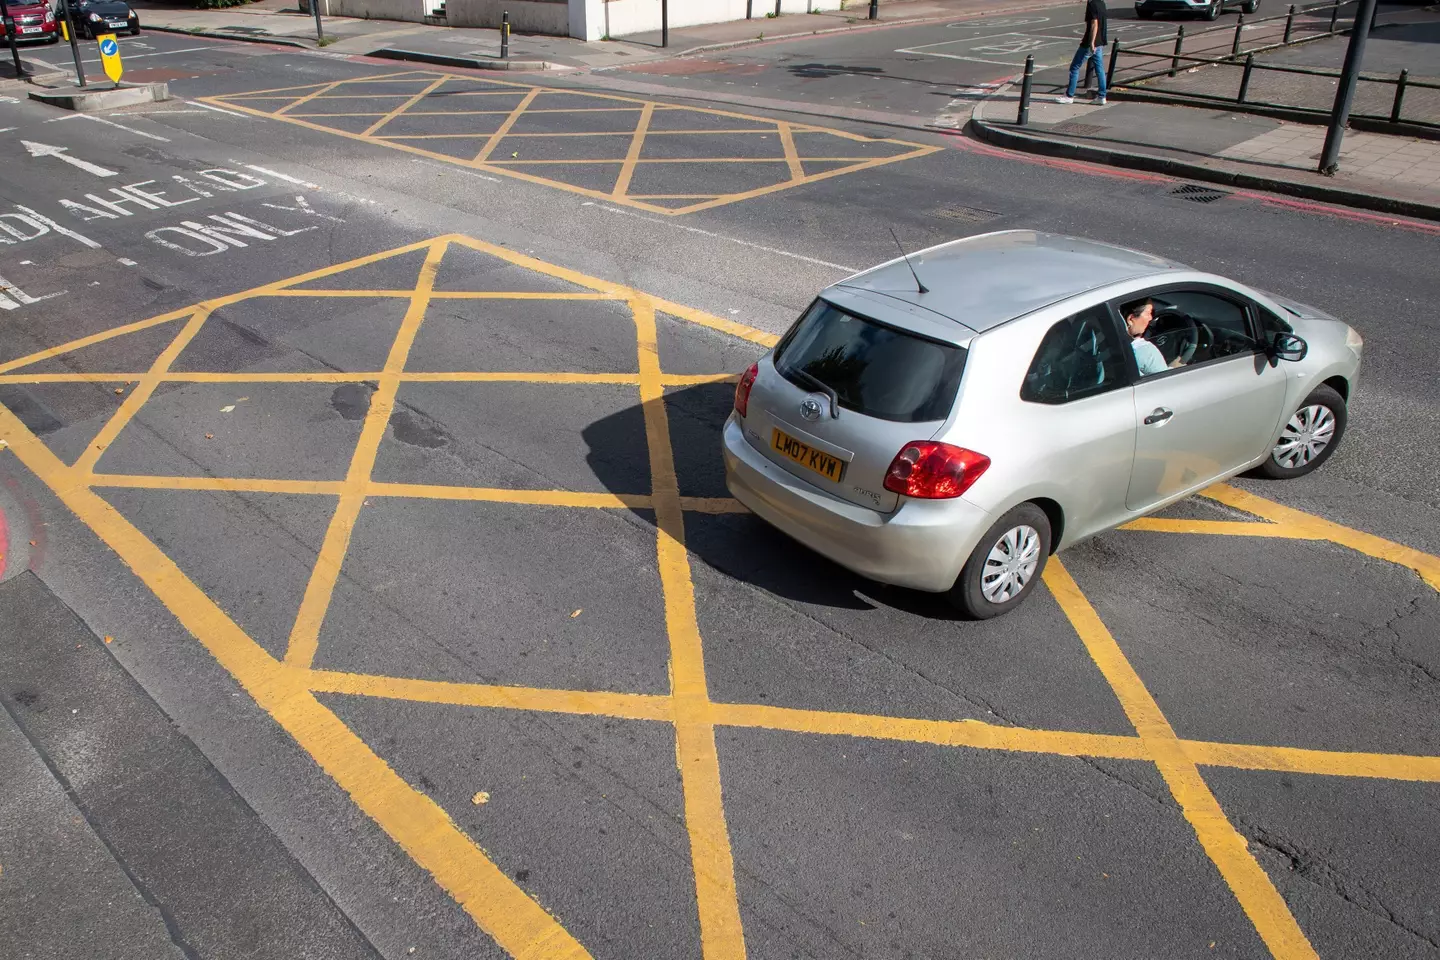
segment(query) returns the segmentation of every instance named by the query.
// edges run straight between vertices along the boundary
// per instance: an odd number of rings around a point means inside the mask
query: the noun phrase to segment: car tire
[[[1314,390],[1287,421],[1272,452],[1254,472],[1260,476],[1280,480],[1293,479],[1306,475],[1321,466],[1334,452],[1345,432],[1348,420],[1346,401],[1333,387],[1322,385]]]
[[[1136,12],[1138,18],[1142,20],[1148,20],[1152,19],[1155,11],[1143,9],[1137,9]]]
[[[1214,0],[1205,12],[1204,16],[1207,21],[1215,21],[1219,19],[1223,11],[1223,0]]]
[[[1247,0],[1241,7],[1242,12],[1248,15],[1258,12],[1259,0]]]
[[[1047,514],[1034,503],[1024,503],[1007,512],[981,538],[948,594],[949,601],[968,619],[985,620],[1007,613],[1022,603],[1040,580],[1050,553],[1052,530]]]

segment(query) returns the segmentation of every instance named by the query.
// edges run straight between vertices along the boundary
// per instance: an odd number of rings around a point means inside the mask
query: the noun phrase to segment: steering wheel
[[[1189,363],[1201,344],[1201,327],[1192,317],[1178,310],[1171,309],[1157,313],[1143,337],[1157,347],[1168,365],[1178,359],[1183,364]]]

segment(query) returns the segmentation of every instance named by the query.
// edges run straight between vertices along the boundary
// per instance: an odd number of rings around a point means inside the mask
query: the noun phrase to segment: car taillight
[[[747,417],[748,401],[752,387],[758,375],[758,363],[751,365],[738,381],[734,401],[734,409],[743,417]]]
[[[906,445],[896,456],[889,467],[884,482],[885,489],[910,497],[932,499],[954,498],[960,496],[976,482],[992,462],[987,456],[949,444],[931,441],[916,441]]]

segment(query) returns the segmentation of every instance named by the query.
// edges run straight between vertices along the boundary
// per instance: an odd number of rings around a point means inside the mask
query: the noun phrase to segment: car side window
[[[1023,401],[1049,404],[1061,404],[1105,392],[1125,382],[1122,346],[1107,307],[1099,305],[1058,322],[1046,333],[1024,378],[1020,395]]]
[[[1154,318],[1143,337],[1158,348],[1167,366],[1188,366],[1235,355],[1255,352],[1261,346],[1250,333],[1244,306],[1237,302],[1208,292],[1189,290],[1176,290],[1152,295]]]
[[[1278,334],[1289,334],[1294,332],[1292,325],[1278,315],[1264,307],[1257,304],[1254,309],[1263,340],[1268,343],[1272,342]]]

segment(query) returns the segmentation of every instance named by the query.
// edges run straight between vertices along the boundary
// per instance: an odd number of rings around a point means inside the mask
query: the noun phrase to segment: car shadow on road
[[[876,583],[838,566],[742,509],[738,512],[713,513],[695,510],[686,511],[686,545],[692,556],[720,573],[788,600],[845,609],[868,610],[882,605],[931,620],[962,620],[942,595],[927,594]],[[721,431],[733,405],[734,384],[720,383],[667,390],[665,405],[678,484],[682,497],[728,499],[721,453]],[[647,466],[614,456],[615,449],[636,450],[641,457],[646,449],[641,405],[596,420],[583,430],[589,466],[609,491],[619,494],[633,493],[637,473],[644,474]],[[647,523],[655,523],[653,510],[635,509]]]

